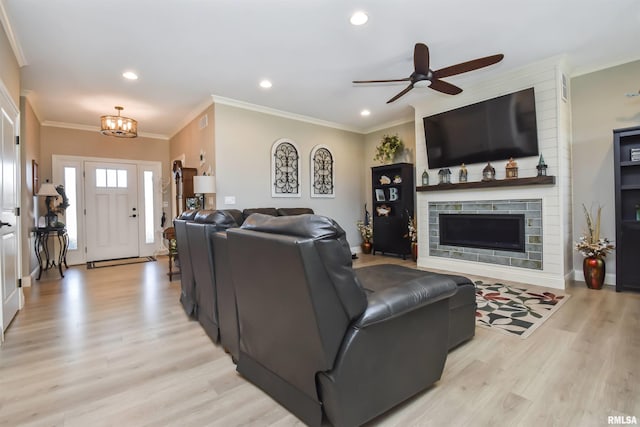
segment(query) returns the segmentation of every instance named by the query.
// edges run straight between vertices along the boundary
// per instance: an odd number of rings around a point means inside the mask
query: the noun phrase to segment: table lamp
[[[46,183],[42,184],[36,195],[39,196],[46,197],[45,204],[47,208],[46,221],[46,227],[55,227],[57,223],[57,214],[51,209],[53,209],[52,205],[54,201],[59,195],[57,191],[55,186],[47,180]]]
[[[206,201],[205,196],[207,194],[215,194],[216,192],[215,186],[216,188],[215,176],[210,176],[203,175],[201,176],[193,176],[193,183],[194,193],[200,196],[202,201],[201,205],[202,209],[206,209],[205,202]]]

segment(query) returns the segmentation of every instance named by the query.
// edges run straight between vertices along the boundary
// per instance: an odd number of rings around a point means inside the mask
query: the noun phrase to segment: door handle
[[[0,221],[0,228],[6,226],[11,226],[11,224],[7,222]]]

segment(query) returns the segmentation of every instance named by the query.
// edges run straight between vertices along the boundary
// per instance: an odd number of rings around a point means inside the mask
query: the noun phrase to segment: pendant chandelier
[[[137,137],[137,121],[133,119],[121,116],[120,113],[124,108],[120,106],[113,107],[118,111],[118,116],[106,115],[101,117],[101,133],[108,136],[128,138],[133,138]]]

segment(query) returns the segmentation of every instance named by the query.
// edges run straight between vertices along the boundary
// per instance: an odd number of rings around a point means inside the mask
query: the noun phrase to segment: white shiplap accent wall
[[[548,175],[556,175],[556,184],[552,186],[519,187],[421,192],[417,193],[418,245],[418,266],[426,268],[437,268],[461,274],[470,274],[505,279],[561,289],[565,288],[565,277],[572,268],[570,263],[571,219],[570,138],[570,105],[561,100],[560,75],[566,68],[563,57],[549,59],[506,74],[492,77],[475,86],[465,86],[462,94],[455,96],[430,94],[414,104],[416,131],[416,182],[420,182],[423,170],[427,168],[426,145],[422,118],[428,116],[531,87],[535,89],[539,149],[548,165]],[[528,198],[541,198],[543,207],[543,270],[540,271],[428,256],[428,201],[489,200],[526,199]],[[537,157],[519,158],[519,177],[536,176]],[[469,181],[480,181],[484,164],[467,165]],[[495,167],[498,180],[504,178],[506,161],[491,163]],[[430,183],[437,182],[437,170],[429,170]],[[452,182],[457,182],[459,168],[452,168]],[[487,76],[492,75],[486,70]]]

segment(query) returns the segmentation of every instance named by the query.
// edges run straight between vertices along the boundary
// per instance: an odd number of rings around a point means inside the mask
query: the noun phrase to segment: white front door
[[[16,143],[18,113],[8,100],[4,92],[0,90],[0,175],[2,179],[0,187],[0,294],[2,302],[0,310],[2,321],[0,332],[0,340],[3,339],[5,330],[18,311],[19,306],[18,269],[18,217],[16,216],[18,204],[18,147]]]
[[[85,193],[86,213],[87,261],[94,261],[120,258],[135,257],[139,256],[138,233],[139,221],[140,217],[138,203],[137,167],[133,164],[98,162],[85,162]]]

